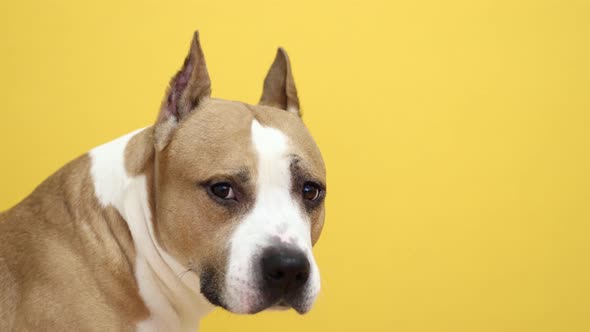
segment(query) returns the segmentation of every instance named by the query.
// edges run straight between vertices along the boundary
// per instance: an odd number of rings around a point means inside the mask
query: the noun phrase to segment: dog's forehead
[[[289,153],[295,156],[316,176],[325,180],[325,167],[323,159],[319,149],[311,135],[301,119],[297,114],[274,108],[265,106],[256,105],[251,107],[255,118],[262,126],[274,128],[285,134],[289,142]]]
[[[325,165],[318,147],[308,130],[299,116],[294,113],[266,106],[257,105],[251,107],[255,118],[262,126],[276,128],[288,137],[289,143],[290,153],[299,157],[309,167],[314,169],[317,173],[316,175],[325,178]]]
[[[296,156],[320,177],[325,178],[325,168],[323,160],[318,148],[306,127],[297,115],[289,112],[271,107],[256,105],[251,105],[240,102],[217,99],[210,99],[195,111],[193,115],[182,124],[175,141],[180,141],[180,144],[185,145],[190,142],[195,143],[194,147],[199,143],[205,143],[208,150],[219,156],[219,154],[230,153],[233,157],[246,158],[246,154],[254,153],[252,146],[252,122],[257,121],[261,126],[275,128],[287,137],[289,149],[288,153]]]

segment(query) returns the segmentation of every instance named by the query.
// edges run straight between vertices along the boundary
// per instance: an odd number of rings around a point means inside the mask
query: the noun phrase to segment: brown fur
[[[228,238],[240,217],[248,210],[249,204],[241,204],[241,211],[232,211],[211,201],[203,185],[227,179],[227,175],[245,172],[248,176],[247,180],[233,179],[245,193],[253,193],[256,180],[256,156],[252,148],[250,128],[252,120],[256,119],[263,125],[280,129],[297,145],[293,146],[294,152],[302,157],[303,165],[319,179],[325,179],[325,168],[318,149],[299,116],[299,102],[288,56],[284,49],[279,49],[275,59],[265,79],[260,105],[254,106],[238,102],[210,99],[210,82],[197,32],[195,34],[189,53],[182,68],[171,81],[155,127],[156,163],[154,202],[157,207],[155,232],[163,247],[185,264],[198,268],[212,266],[223,274],[225,267],[225,260]],[[313,244],[317,241],[322,230],[324,214],[322,206],[311,214]],[[176,91],[184,78],[191,76],[183,91]],[[186,105],[191,105],[191,112],[185,113]],[[296,112],[284,112],[289,109]]]
[[[301,116],[298,95],[291,69],[289,58],[285,50],[279,47],[274,61],[265,79],[264,84],[263,94],[260,100],[259,104],[274,107],[292,112]]]
[[[211,99],[204,102],[195,113],[180,125],[175,136],[168,147],[157,155],[156,189],[157,223],[155,228],[162,245],[184,264],[213,265],[222,272],[225,268],[225,251],[228,242],[228,238],[240,217],[249,210],[249,202],[241,204],[238,210],[227,209],[212,200],[208,195],[203,184],[224,180],[231,174],[246,173],[247,181],[238,178],[231,181],[239,184],[242,191],[250,194],[254,193],[257,170],[257,158],[251,142],[251,124],[254,119],[258,120],[262,125],[275,127],[283,131],[292,142],[298,142],[292,148],[294,153],[300,156],[304,167],[317,178],[325,180],[325,171],[323,161],[313,140],[300,119],[294,114],[270,107],[248,105],[238,102]],[[314,211],[310,217],[313,225],[312,239],[315,244],[319,236],[323,223],[323,208]]]
[[[125,222],[114,208],[102,209],[97,201],[89,173],[90,161],[88,156],[83,156],[68,164],[45,181],[28,197],[18,205],[0,215],[0,327],[0,331],[60,330],[101,331],[129,330],[138,321],[147,317],[148,312],[138,294],[133,271],[135,252],[130,233]]]
[[[281,129],[293,143],[291,152],[298,156],[305,171],[325,183],[325,169],[319,150],[298,115],[298,100],[286,53],[280,49],[267,77],[261,103],[269,106],[258,106],[210,98],[210,84],[202,51],[196,33],[184,66],[172,80],[155,126],[145,129],[130,140],[125,151],[125,168],[130,176],[145,175],[156,240],[170,254],[185,267],[198,272],[204,265],[224,273],[228,238],[238,221],[252,207],[257,173],[257,160],[251,141],[251,125],[254,118],[263,125]],[[28,197],[16,206],[0,215],[0,331],[18,330],[123,331],[132,329],[137,322],[148,318],[149,312],[140,296],[134,274],[135,250],[129,227],[114,207],[100,207],[95,194],[90,172],[90,158],[85,155],[68,164],[46,180]],[[243,198],[239,206],[223,206],[208,195],[207,188],[212,182],[228,180],[238,185]],[[313,244],[317,241],[323,225],[324,207],[310,211]],[[296,109],[297,113],[284,112],[285,108]]]

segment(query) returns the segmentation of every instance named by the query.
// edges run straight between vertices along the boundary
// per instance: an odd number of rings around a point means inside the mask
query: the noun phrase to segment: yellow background
[[[293,313],[269,313],[258,316],[236,316],[217,311],[203,321],[203,331],[590,331],[590,3],[586,1],[289,1],[37,1],[21,0],[0,2],[0,210],[13,206],[60,165],[93,147],[153,121],[169,77],[178,69],[187,51],[193,30],[199,28],[216,96],[255,103],[260,95],[263,78],[279,45],[284,46],[290,54],[307,123],[323,151],[329,171],[328,217],[325,232],[315,250],[323,275],[323,291],[312,314],[301,317]]]

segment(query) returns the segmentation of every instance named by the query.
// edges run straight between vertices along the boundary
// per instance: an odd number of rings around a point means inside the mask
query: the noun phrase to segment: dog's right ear
[[[186,58],[182,67],[171,80],[164,100],[161,107],[155,127],[155,142],[156,148],[160,151],[164,149],[168,144],[176,126],[201,104],[205,100],[209,98],[211,94],[211,84],[204,56],[199,39],[199,32],[195,30],[189,53]]]

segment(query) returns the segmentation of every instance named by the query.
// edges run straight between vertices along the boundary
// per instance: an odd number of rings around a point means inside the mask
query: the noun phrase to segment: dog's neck
[[[131,133],[94,149],[89,154],[91,158],[91,174],[97,198],[103,207],[111,206],[115,207],[127,223],[132,236],[136,252],[136,256],[134,269],[140,295],[150,312],[150,317],[138,324],[138,331],[174,330],[183,331],[197,331],[200,319],[214,308],[200,293],[200,283],[197,275],[180,264],[161,247],[156,240],[148,191],[148,179],[153,179],[153,174],[145,174],[145,172],[153,172],[153,167],[145,168],[144,173],[130,174],[127,165],[133,165],[125,158],[142,158],[146,151],[152,151],[153,147],[150,137],[152,129],[148,128]],[[129,144],[133,137],[134,144]]]

